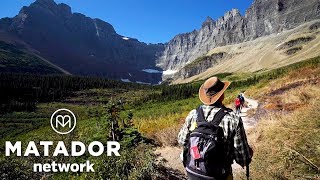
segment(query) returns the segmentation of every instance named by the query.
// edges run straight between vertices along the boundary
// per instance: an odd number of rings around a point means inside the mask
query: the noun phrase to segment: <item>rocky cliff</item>
[[[161,78],[161,74],[151,74],[141,71],[146,68],[154,68],[156,58],[163,50],[164,46],[161,44],[147,44],[132,38],[124,37],[116,33],[112,25],[99,19],[93,19],[79,13],[72,13],[71,8],[65,4],[57,4],[52,0],[37,0],[28,7],[23,7],[20,11],[18,15],[13,18],[5,18],[0,20],[0,26],[1,30],[17,37],[37,51],[39,55],[73,74],[81,75],[100,76],[117,79],[128,79],[132,81],[139,81],[157,83]]]
[[[28,7],[23,7],[17,16],[13,18],[4,18],[0,20],[0,40],[17,39],[21,42],[20,46],[27,46],[43,58],[73,74],[82,75],[97,76],[136,82],[158,83],[163,78],[186,78],[200,73],[232,56],[229,52],[218,52],[213,56],[204,56],[210,50],[221,46],[240,43],[287,30],[309,21],[320,18],[320,0],[255,0],[243,17],[237,9],[233,9],[217,20],[208,17],[199,30],[177,35],[172,40],[165,44],[146,44],[135,39],[121,36],[115,30],[112,25],[99,19],[93,19],[79,13],[73,13],[68,5],[62,3],[58,4],[51,0],[37,0]],[[161,70],[169,70],[164,73],[167,77],[162,77]],[[178,72],[174,77],[171,72]]]
[[[163,53],[157,60],[157,65],[166,70],[173,70],[180,71],[179,76],[182,77],[193,75],[197,70],[191,69],[191,71],[181,69],[188,64],[191,63],[208,52],[209,50],[219,46],[238,43],[251,40],[274,33],[278,33],[295,27],[305,22],[320,18],[320,0],[310,0],[306,1],[300,0],[255,0],[244,16],[242,16],[236,8],[228,12],[222,17],[216,20],[214,20],[208,17],[199,30],[195,30],[189,33],[181,34],[177,35],[167,44]],[[211,67],[213,63],[207,63],[208,66],[203,66],[204,69]]]

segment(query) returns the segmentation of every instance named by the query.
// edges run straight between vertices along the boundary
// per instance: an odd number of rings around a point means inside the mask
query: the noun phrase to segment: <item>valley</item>
[[[39,141],[44,140],[59,141],[63,140],[66,144],[75,140],[90,142],[94,140],[105,142],[110,138],[110,121],[115,118],[118,125],[119,141],[121,145],[120,154],[120,159],[116,160],[116,157],[104,157],[96,158],[85,155],[80,157],[59,157],[52,159],[57,162],[65,160],[74,161],[81,161],[89,159],[95,166],[96,173],[88,175],[84,174],[78,174],[80,179],[97,178],[137,178],[148,177],[165,179],[183,176],[175,170],[156,160],[158,155],[153,153],[155,149],[169,147],[178,148],[176,138],[181,125],[189,111],[201,104],[197,96],[197,91],[202,81],[192,83],[168,86],[151,86],[123,83],[110,81],[103,86],[102,80],[99,84],[82,86],[82,90],[72,90],[61,97],[53,100],[44,98],[41,103],[36,103],[36,109],[27,111],[15,110],[0,115],[2,143],[6,140],[15,141]],[[255,112],[247,112],[248,116],[254,116],[258,122],[255,128],[248,130],[249,143],[253,145],[255,153],[252,168],[252,178],[260,179],[266,172],[259,169],[260,166],[266,166],[277,169],[267,161],[263,162],[259,159],[269,152],[269,146],[264,145],[267,139],[269,143],[274,143],[269,138],[275,135],[273,129],[267,130],[269,134],[258,135],[265,132],[266,123],[281,129],[286,128],[277,123],[283,123],[282,118],[286,119],[298,113],[306,107],[305,115],[313,106],[318,97],[319,81],[315,81],[311,84],[299,84],[290,88],[285,88],[300,81],[319,79],[318,74],[320,61],[319,57],[262,73],[253,73],[249,75],[237,74],[232,74],[222,77],[223,80],[232,80],[233,84],[226,92],[225,104],[231,106],[235,96],[240,92],[245,91],[248,96],[258,100],[261,104]],[[8,159],[1,156],[0,160],[2,169],[19,166],[20,168],[13,171],[6,170],[2,172],[11,177],[17,177],[22,175],[35,178],[44,178],[48,175],[57,178],[72,178],[76,174],[49,174],[45,175],[29,172],[31,164],[49,160],[41,155],[41,159],[34,157],[16,158],[12,157]],[[53,133],[48,121],[52,112],[61,107],[70,109],[77,115],[78,123],[74,133],[64,136]],[[310,161],[317,164],[317,151],[308,155],[304,147],[317,147],[317,136],[308,140],[308,144],[304,144],[299,137],[294,138],[301,146],[294,146],[295,150],[311,159]],[[299,176],[304,174],[309,177],[317,177],[317,172],[311,169],[299,168],[310,166],[302,162],[297,164],[298,159],[286,160]],[[315,114],[311,122],[307,119],[295,123],[305,123],[306,129],[299,129],[309,133],[318,131],[316,126],[319,117]],[[267,172],[271,180],[275,176],[279,176],[271,170]],[[289,134],[278,134],[279,138],[291,135],[291,131],[283,131]],[[287,170],[281,170],[281,176],[287,177]],[[113,115],[109,114],[111,108],[118,114]],[[245,173],[240,170],[236,177],[240,177]],[[78,79],[77,82],[86,82],[86,79]],[[290,177],[297,177],[297,174],[291,174]],[[280,158],[277,163],[283,163]],[[305,93],[299,93],[305,89]],[[295,164],[299,165],[293,168]]]
[[[101,19],[89,17],[81,13],[73,12],[69,5],[51,0],[36,0],[28,6],[23,6],[16,16],[0,18],[0,128],[0,151],[0,179],[8,180],[17,179],[187,179],[185,171],[180,159],[181,146],[178,145],[177,136],[189,112],[202,104],[199,98],[199,88],[207,78],[214,76],[231,83],[225,93],[224,105],[234,110],[234,101],[238,94],[244,92],[246,102],[241,115],[249,143],[253,147],[254,154],[250,168],[250,179],[320,179],[320,80],[320,0],[303,1],[299,0],[253,0],[252,4],[242,15],[238,9],[232,9],[216,20],[208,16],[199,29],[190,32],[178,34],[167,42],[154,44],[141,42],[137,39],[119,34],[111,24]],[[69,109],[75,114],[77,121],[76,127],[66,135],[59,134],[51,125],[51,115],[59,109]],[[246,179],[245,170],[233,164],[234,179]],[[71,172],[55,172],[62,164],[79,169]],[[119,142],[120,148],[109,145],[111,141]],[[92,173],[80,172],[86,165]],[[75,148],[77,141],[83,148]],[[67,125],[63,118],[63,129]],[[78,150],[83,150],[81,154],[77,154]],[[32,167],[36,167],[38,171],[33,171]],[[95,156],[102,149],[106,150]],[[60,152],[61,148],[68,152]]]

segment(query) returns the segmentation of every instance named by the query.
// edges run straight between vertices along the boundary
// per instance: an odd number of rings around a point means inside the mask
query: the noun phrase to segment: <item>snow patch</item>
[[[97,24],[96,25],[96,21],[94,21],[94,23],[96,31],[96,36],[100,37],[100,36]]]
[[[128,79],[121,79],[122,82],[132,82]]]
[[[127,40],[131,39],[127,37],[122,37],[122,39]]]
[[[151,83],[142,82],[140,81],[136,81],[136,83],[140,84],[151,85]]]
[[[163,75],[171,75],[177,73],[177,70],[165,70],[167,71],[163,71]]]
[[[142,71],[149,73],[161,73],[163,72],[158,70],[152,69],[143,69]]]
[[[177,73],[177,70],[171,70],[161,71],[153,69],[143,69],[142,71],[149,73],[162,73],[164,75],[171,75]]]
[[[128,73],[129,76],[132,77],[131,73]]]

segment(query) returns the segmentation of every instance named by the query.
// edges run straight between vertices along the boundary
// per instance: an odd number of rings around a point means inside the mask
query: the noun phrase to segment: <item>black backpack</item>
[[[183,158],[183,163],[186,170],[189,173],[200,178],[207,179],[220,179],[228,174],[226,167],[227,158],[227,154],[225,150],[225,141],[223,130],[219,125],[223,117],[231,110],[224,107],[219,110],[215,115],[213,120],[210,122],[206,121],[211,112],[211,110],[205,119],[204,114],[202,108],[198,106],[197,111],[198,117],[197,122],[197,126],[192,132],[188,133],[184,147]]]

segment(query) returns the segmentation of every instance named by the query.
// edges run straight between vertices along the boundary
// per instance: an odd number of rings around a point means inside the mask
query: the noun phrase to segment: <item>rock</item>
[[[209,50],[221,46],[240,43],[296,27],[308,21],[320,18],[320,0],[255,0],[242,17],[238,9],[232,9],[216,20],[209,17],[204,21],[200,29],[178,35],[165,44],[147,44],[130,37],[118,35],[112,25],[99,19],[93,19],[79,13],[73,13],[68,5],[62,3],[58,4],[51,0],[37,0],[28,7],[23,7],[15,18],[4,18],[0,20],[1,29],[27,44],[38,52],[43,57],[53,63],[74,74],[81,75],[99,76],[116,79],[128,79],[133,82],[139,81],[156,83],[167,78],[186,78],[200,73],[222,61],[231,55],[224,55],[220,57],[205,56]],[[141,69],[160,69],[172,72],[179,72],[174,75],[166,75],[162,77],[160,73],[152,74],[144,72]],[[310,25],[310,30],[318,30],[319,24]],[[200,57],[204,57],[202,62],[196,60]]]
[[[194,71],[190,72],[181,69],[187,64],[206,54],[210,50],[216,47],[248,41],[275,33],[281,32],[287,29],[291,29],[308,21],[320,18],[320,0],[314,0],[304,1],[300,0],[255,0],[243,17],[237,9],[233,9],[220,18],[215,21],[209,17],[204,22],[199,30],[195,30],[189,33],[179,34],[167,43],[162,56],[157,59],[157,65],[165,70],[180,70],[180,74],[176,75],[176,77],[188,77],[188,74],[194,74]],[[201,72],[204,70],[202,69],[196,72]],[[316,26],[311,28],[316,28]]]
[[[0,20],[0,26],[8,32],[25,42],[40,53],[41,56],[53,63],[73,74],[105,77],[115,79],[127,78],[133,81],[141,81],[151,83],[158,83],[161,79],[161,74],[151,74],[143,72],[142,69],[151,68],[156,68],[155,61],[158,55],[163,51],[164,44],[147,44],[132,38],[124,40],[122,35],[117,34],[112,25],[99,19],[93,19],[79,13],[72,13],[70,7],[65,4],[57,4],[52,0],[37,0],[28,7],[23,7],[17,16],[10,18]],[[128,73],[132,74],[129,78]]]

